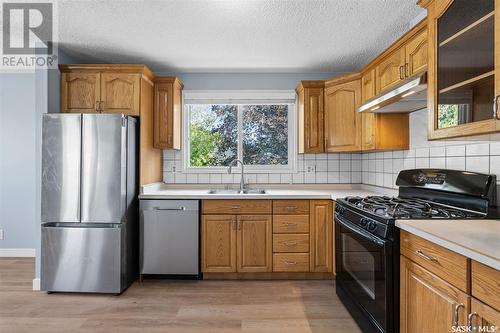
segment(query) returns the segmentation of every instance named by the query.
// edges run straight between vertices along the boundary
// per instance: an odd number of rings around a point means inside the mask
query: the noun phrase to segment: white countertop
[[[500,271],[500,220],[492,220],[480,219],[478,220],[396,220],[396,226],[411,233],[472,259],[496,269]]]
[[[358,196],[381,195],[379,193],[364,189],[348,188],[307,188],[269,188],[266,186],[255,186],[256,189],[265,188],[266,194],[209,194],[209,185],[205,188],[173,188],[161,184],[152,186],[143,186],[139,199],[335,199],[350,196]]]

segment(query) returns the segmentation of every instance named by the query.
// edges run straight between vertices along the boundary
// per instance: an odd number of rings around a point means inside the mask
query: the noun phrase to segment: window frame
[[[183,92],[183,108],[182,117],[183,121],[182,138],[183,147],[182,158],[182,168],[184,173],[226,173],[229,167],[196,167],[190,165],[190,119],[189,104],[238,104],[238,135],[237,158],[243,161],[243,118],[241,108],[242,104],[262,105],[277,104],[284,104],[288,105],[288,165],[244,165],[245,173],[293,173],[297,171],[297,139],[296,116],[297,111],[296,106],[296,96],[295,91],[291,90],[267,91],[246,90],[228,91],[191,91],[187,90]],[[241,166],[239,164],[233,168],[234,173],[241,173]],[[190,103],[185,103],[185,99],[189,99]]]

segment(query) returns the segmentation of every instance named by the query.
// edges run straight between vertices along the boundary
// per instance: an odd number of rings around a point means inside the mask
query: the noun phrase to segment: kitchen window
[[[281,92],[202,92],[184,91],[184,98],[184,161],[184,169],[188,172],[224,172],[232,160],[239,159],[245,164],[245,168],[250,172],[290,172],[294,170],[296,157],[295,134],[295,92]]]

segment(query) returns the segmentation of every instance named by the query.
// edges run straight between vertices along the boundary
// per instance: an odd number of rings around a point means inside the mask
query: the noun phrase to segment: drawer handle
[[[465,308],[464,304],[460,303],[461,304],[456,304],[454,308],[454,325],[452,326],[458,326],[459,320],[459,309],[461,308]]]
[[[297,209],[297,206],[286,206],[285,208],[288,210],[293,210]]]
[[[420,257],[428,261],[434,262],[438,262],[438,260],[425,254],[420,250],[417,250],[415,253]]]
[[[283,243],[287,246],[294,246],[298,244],[296,241],[287,241]]]
[[[236,209],[240,209],[240,206],[232,206],[231,209],[236,210]]]
[[[292,227],[296,228],[294,227],[297,227],[297,224],[295,223],[286,223],[286,226],[290,228]]]
[[[297,262],[293,261],[285,261],[285,264],[288,265],[297,265]]]

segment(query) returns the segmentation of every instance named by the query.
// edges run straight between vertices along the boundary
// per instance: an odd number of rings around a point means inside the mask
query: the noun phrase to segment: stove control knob
[[[368,219],[364,218],[361,218],[360,221],[360,225],[364,227],[366,227],[368,223]]]
[[[376,223],[374,221],[370,221],[368,225],[368,229],[371,231],[375,230],[377,227]]]
[[[345,208],[341,206],[336,206],[338,207],[337,209],[337,213],[340,215],[344,215],[345,211]]]

